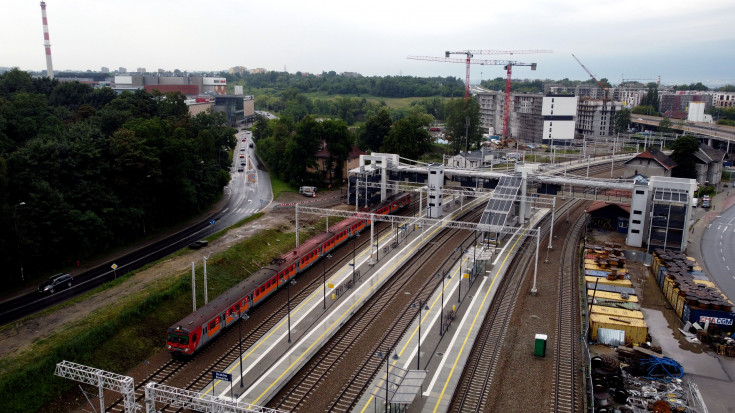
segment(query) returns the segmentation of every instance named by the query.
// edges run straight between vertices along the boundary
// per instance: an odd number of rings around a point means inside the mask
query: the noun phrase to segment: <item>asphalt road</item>
[[[711,278],[725,294],[729,298],[735,297],[735,208],[730,208],[723,211],[712,220],[706,229],[701,240],[701,252],[703,260]]]

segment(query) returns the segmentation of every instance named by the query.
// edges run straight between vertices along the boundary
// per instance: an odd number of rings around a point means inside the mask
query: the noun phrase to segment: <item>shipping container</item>
[[[623,302],[631,302],[638,303],[638,299],[637,296],[630,296],[629,295],[627,299],[623,299],[620,294],[616,293],[600,291],[595,292],[589,289],[587,292],[588,297],[592,297],[593,295],[597,298],[612,300]]]
[[[639,319],[643,320],[644,316],[641,311],[618,308],[610,307],[599,305],[591,305],[591,313],[595,314],[599,314],[606,315],[613,317],[619,317]]]
[[[735,313],[731,312],[718,310],[697,308],[685,303],[683,306],[682,319],[683,322],[699,323],[703,328],[706,321],[710,321],[710,324],[715,324],[719,328],[725,331],[733,331],[733,323],[735,320]]]
[[[599,314],[590,314],[591,339],[598,342],[598,330],[601,328],[624,331],[625,336],[624,340],[626,344],[642,343],[646,341],[648,332],[647,325],[644,320],[632,318],[615,317]]]
[[[632,281],[628,279],[607,280],[609,279],[603,277],[585,276],[585,280],[588,284],[592,283],[593,285],[597,280],[598,284],[619,286],[626,287],[632,287]]]

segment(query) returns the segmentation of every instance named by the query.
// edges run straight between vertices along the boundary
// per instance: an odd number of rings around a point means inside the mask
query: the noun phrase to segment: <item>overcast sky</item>
[[[54,70],[98,70],[102,67],[156,70],[223,70],[233,66],[295,72],[349,71],[369,75],[451,76],[464,78],[465,64],[409,60],[407,56],[444,56],[444,50],[553,50],[553,54],[476,55],[475,59],[508,60],[539,64],[536,73],[525,67],[514,67],[514,78],[589,79],[587,74],[571,55],[575,54],[593,74],[617,84],[623,76],[629,79],[654,79],[660,75],[663,84],[702,82],[709,85],[735,84],[735,2],[731,0],[618,0],[610,2],[584,0],[440,1],[375,0],[371,1],[333,0],[310,1],[284,0],[239,1],[235,0],[127,0],[123,1],[53,0],[46,1]],[[45,70],[41,9],[37,0],[3,0],[0,9],[0,65],[28,70]],[[472,65],[472,83],[505,75],[502,66]]]

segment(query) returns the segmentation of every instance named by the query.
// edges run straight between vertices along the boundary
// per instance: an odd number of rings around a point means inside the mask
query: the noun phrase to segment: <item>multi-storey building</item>
[[[735,92],[713,92],[713,106],[718,107],[735,107]]]
[[[614,126],[614,116],[616,112],[621,110],[622,106],[621,102],[613,101],[608,101],[586,98],[581,98],[578,102],[577,112],[576,129],[577,136],[580,138],[584,136],[596,137],[601,136],[608,136],[613,134]]]
[[[659,92],[659,112],[663,113],[672,112],[679,112],[686,111],[690,102],[705,102],[705,109],[711,108],[713,104],[713,99],[711,94],[706,92],[692,91],[677,91],[675,92]]]
[[[519,93],[511,93],[509,124],[509,136],[522,142],[533,143],[541,143],[542,136],[543,120],[541,113],[543,98],[543,94]],[[496,91],[490,91],[479,87],[472,89],[480,106],[480,123],[484,133],[488,133],[492,135],[500,135],[503,131],[505,93]]]
[[[570,145],[573,141],[575,134],[575,126],[578,97],[568,94],[550,94],[543,97],[542,110],[543,125],[542,130],[542,142],[547,144],[560,145]]]
[[[226,94],[226,79],[218,77],[186,76],[165,76],[143,75],[131,75],[116,75],[111,88],[117,91],[142,89],[151,90],[158,90],[164,93],[171,91],[179,91],[188,96],[195,96],[201,94],[218,94],[222,95]]]

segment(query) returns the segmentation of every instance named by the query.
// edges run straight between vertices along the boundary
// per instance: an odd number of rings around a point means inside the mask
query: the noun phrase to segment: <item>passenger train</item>
[[[167,347],[172,356],[191,356],[237,321],[239,315],[256,306],[300,273],[312,266],[323,256],[340,246],[370,225],[370,219],[344,219],[330,228],[328,232],[324,232],[310,239],[291,251],[275,259],[269,264],[172,326],[167,329]],[[388,215],[410,204],[411,194],[400,194],[385,202],[372,211],[377,214]]]

